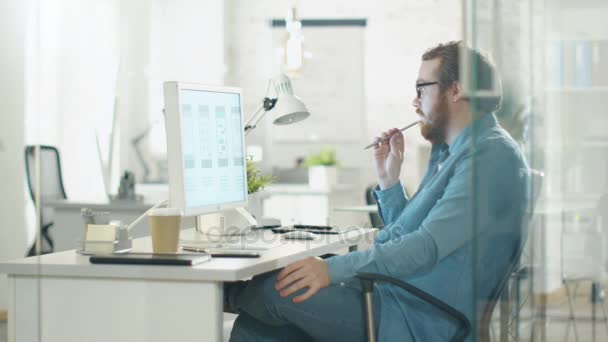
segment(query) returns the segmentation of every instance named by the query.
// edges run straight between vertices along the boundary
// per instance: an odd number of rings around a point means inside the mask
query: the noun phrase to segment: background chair
[[[518,256],[517,255],[516,263],[511,272],[505,289],[500,293],[500,332],[499,341],[504,342],[509,341],[509,334],[515,341],[519,341],[519,329],[521,293],[521,281],[530,277],[531,271],[531,265],[527,264],[522,264],[525,243],[525,239]],[[544,176],[543,172],[537,170],[529,169],[529,186],[528,193],[532,199],[529,204],[529,207],[526,216],[527,231],[529,232],[533,224],[535,216],[535,208],[541,193]],[[480,326],[490,327],[492,312],[488,312],[486,317],[487,321]],[[485,341],[490,341],[489,331],[484,335]]]
[[[450,341],[457,342],[465,340],[471,331],[471,324],[465,315],[446,303],[406,282],[379,274],[367,273],[357,273],[356,277],[360,279],[363,287],[368,341],[372,342],[376,341],[376,332],[374,331],[372,294],[374,283],[379,281],[394,285],[425,301],[445,313],[459,323],[460,327]],[[496,285],[484,307],[481,316],[479,326],[479,341],[490,342],[490,322],[497,303],[501,300],[501,341],[507,341],[508,335],[508,322],[503,322],[503,317],[509,317],[508,294],[512,275],[517,273],[519,266],[519,261],[523,248],[524,243],[520,243],[510,258],[511,262],[503,278]],[[533,216],[534,208],[540,194],[540,190],[544,176],[542,172],[534,170],[529,170],[529,186],[528,193],[531,198],[529,209],[523,222],[528,226]]]
[[[35,200],[37,192],[39,192],[40,200],[40,215],[41,239],[40,254],[44,254],[53,252],[54,244],[50,233],[50,229],[53,225],[53,210],[45,207],[45,203],[51,200],[67,199],[63,184],[59,151],[54,146],[40,145],[40,181],[39,188],[36,187],[35,176],[35,156],[36,146],[31,145],[25,147],[25,161],[27,181],[30,197],[36,206]],[[34,242],[27,255],[30,256],[36,255],[36,243]]]
[[[365,196],[366,204],[368,205],[377,204],[377,202],[373,195],[373,190],[374,192],[375,185],[371,185],[366,188],[365,192]],[[370,212],[369,215],[371,226],[375,228],[383,228],[384,224],[378,213],[374,213]]]

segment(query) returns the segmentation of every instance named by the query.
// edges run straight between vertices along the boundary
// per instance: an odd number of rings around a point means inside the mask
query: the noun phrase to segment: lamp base
[[[257,225],[256,219],[243,207],[237,207],[235,208],[225,209],[219,212],[198,216],[196,219],[196,227],[199,232],[209,235],[226,236],[244,235]]]

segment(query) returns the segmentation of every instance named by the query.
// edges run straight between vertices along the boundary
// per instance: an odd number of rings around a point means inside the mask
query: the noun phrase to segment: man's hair
[[[453,41],[443,44],[441,44],[426,51],[422,56],[422,61],[427,61],[439,58],[440,60],[438,75],[441,90],[444,91],[448,88],[455,82],[460,80],[460,53],[461,49],[470,56],[470,70],[474,70],[475,77],[472,80],[472,87],[477,90],[492,90],[495,83],[500,95],[492,97],[484,96],[476,98],[476,108],[483,112],[495,112],[500,108],[502,96],[502,90],[500,80],[493,64],[487,58],[477,51],[464,45],[461,41]]]

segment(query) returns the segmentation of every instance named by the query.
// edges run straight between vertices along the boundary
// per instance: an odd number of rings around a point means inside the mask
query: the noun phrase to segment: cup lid
[[[155,208],[151,210],[150,210],[148,214],[148,216],[183,216],[183,212],[178,208]]]

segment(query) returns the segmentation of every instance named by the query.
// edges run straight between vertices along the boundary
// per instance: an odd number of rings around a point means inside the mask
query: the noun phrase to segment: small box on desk
[[[109,224],[110,225],[88,224],[86,230],[85,239],[81,241],[81,249],[76,252],[87,255],[96,254],[102,254],[121,253],[128,252],[132,247],[132,239],[129,235],[128,230],[126,226]]]

